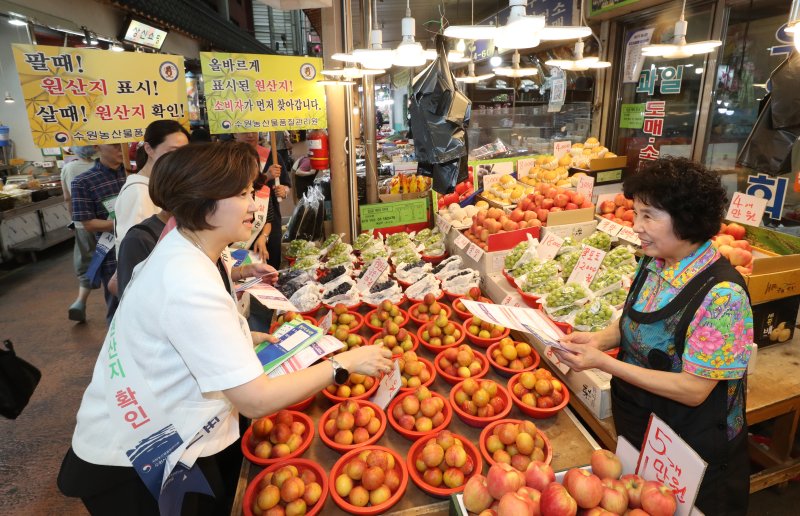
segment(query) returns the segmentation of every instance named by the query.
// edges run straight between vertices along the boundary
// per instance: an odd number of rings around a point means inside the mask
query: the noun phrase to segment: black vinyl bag
[[[10,419],[16,419],[28,403],[41,378],[41,372],[31,364],[17,356],[10,340],[4,340],[5,349],[0,348],[0,415]]]

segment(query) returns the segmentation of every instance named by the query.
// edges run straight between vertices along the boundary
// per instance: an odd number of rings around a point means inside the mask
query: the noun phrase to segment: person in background
[[[78,296],[68,310],[68,318],[73,321],[80,322],[85,322],[86,301],[92,289],[91,281],[86,277],[86,272],[95,249],[96,241],[95,235],[91,232],[86,230],[80,222],[73,222],[75,235],[73,255],[73,265],[79,281],[79,289]],[[95,145],[73,147],[72,151],[78,158],[64,165],[61,172],[61,182],[64,201],[68,208],[72,219],[72,206],[71,187],[74,179],[94,166],[94,157],[96,153]]]
[[[149,196],[148,187],[154,164],[163,155],[189,143],[189,134],[179,122],[172,120],[160,120],[150,123],[145,131],[144,140],[137,152],[137,164],[138,172],[128,176],[116,200],[114,209],[115,213],[115,240],[117,248],[130,227],[153,215],[157,214],[160,210],[152,201]]]
[[[312,187],[318,171],[312,168],[310,158],[307,156],[303,156],[294,163],[293,168],[295,179],[295,191],[299,200],[307,192],[308,188]]]
[[[260,145],[257,131],[235,134],[235,140],[249,145],[257,151],[259,158],[259,164],[261,172],[257,177],[254,183],[254,188],[257,192],[263,185],[270,188],[269,216],[266,224],[261,234],[253,244],[253,250],[275,269],[279,269],[281,264],[281,215],[279,205],[279,199],[286,199],[289,193],[291,184],[291,179],[288,172],[288,168],[278,154],[278,164],[272,165],[270,150]]]
[[[110,323],[119,300],[107,288],[116,268],[116,260],[113,244],[113,213],[115,201],[126,179],[121,145],[117,144],[105,144],[96,146],[99,157],[92,168],[74,179],[71,187],[73,220],[81,222],[86,230],[95,233],[99,244],[101,238],[109,245],[105,247],[97,246],[87,272],[88,279],[95,285],[102,283],[107,309],[106,321]]]
[[[641,240],[643,255],[619,321],[596,333],[575,332],[561,339],[568,352],[556,351],[563,362],[576,371],[597,368],[611,374],[612,412],[617,432],[638,448],[643,442],[651,413],[655,413],[678,433],[708,464],[695,503],[704,514],[743,515],[747,513],[750,466],[747,448],[746,397],[746,371],[751,352],[748,345],[753,342],[753,315],[744,279],[709,241],[719,230],[727,204],[726,193],[717,174],[685,158],[667,158],[651,162],[624,181],[624,195],[634,201],[634,230]],[[603,353],[619,346],[618,359]]]
[[[257,342],[237,310],[234,289],[220,257],[227,243],[248,238],[255,210],[252,185],[259,171],[258,156],[250,146],[235,143],[222,145],[211,143],[183,147],[161,158],[155,166],[150,187],[151,198],[175,217],[178,229],[168,232],[125,288],[125,295],[99,353],[93,376],[80,404],[72,442],[62,464],[57,483],[63,494],[80,498],[91,514],[158,515],[161,481],[179,459],[188,469],[173,480],[203,474],[214,496],[191,492],[184,495],[182,514],[230,514],[226,503],[235,488],[241,463],[239,413],[252,419],[273,413],[309,397],[332,383],[342,383],[353,373],[376,376],[391,370],[391,351],[379,346],[362,346],[293,373],[270,379],[253,348]],[[137,462],[156,438],[141,440],[154,432],[169,437],[157,441],[166,460]],[[128,393],[119,387],[126,384],[139,405],[120,400]],[[229,454],[240,458],[234,469],[223,468]],[[118,358],[124,366],[125,377],[113,373]],[[153,476],[152,490],[145,484]],[[171,443],[177,447],[162,450]]]
[[[212,142],[212,138],[210,133],[208,129],[204,126],[199,126],[192,130],[190,138],[190,143],[203,143]]]
[[[294,162],[292,158],[292,150],[293,146],[291,142],[291,138],[288,131],[275,131],[276,139],[276,147],[279,157],[282,158],[287,170],[291,169]]]

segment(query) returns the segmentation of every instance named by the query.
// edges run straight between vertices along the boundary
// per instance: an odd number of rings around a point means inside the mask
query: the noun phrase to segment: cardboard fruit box
[[[800,295],[800,238],[787,234],[761,227],[745,226],[746,230],[745,238],[753,247],[753,254],[754,258],[752,272],[744,277],[748,287],[753,305],[779,299]]]

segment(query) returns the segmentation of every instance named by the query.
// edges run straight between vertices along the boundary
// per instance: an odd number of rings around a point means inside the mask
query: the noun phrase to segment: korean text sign
[[[109,51],[47,46],[13,44],[13,51],[34,142],[39,147],[120,143],[141,140],[148,125],[156,120],[175,120],[183,124],[188,124],[186,105],[186,84],[183,71],[183,57],[173,55]]]
[[[316,83],[321,79],[322,60],[318,58],[228,53],[200,53],[205,89],[206,105],[211,132],[216,134],[259,131],[294,130],[321,128],[327,127],[327,116],[324,87]]]

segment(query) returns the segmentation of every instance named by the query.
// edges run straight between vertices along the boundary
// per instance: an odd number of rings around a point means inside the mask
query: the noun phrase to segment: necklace
[[[209,254],[202,245],[194,234],[190,235],[188,231],[179,228],[179,232],[190,242],[205,255],[210,259]]]

